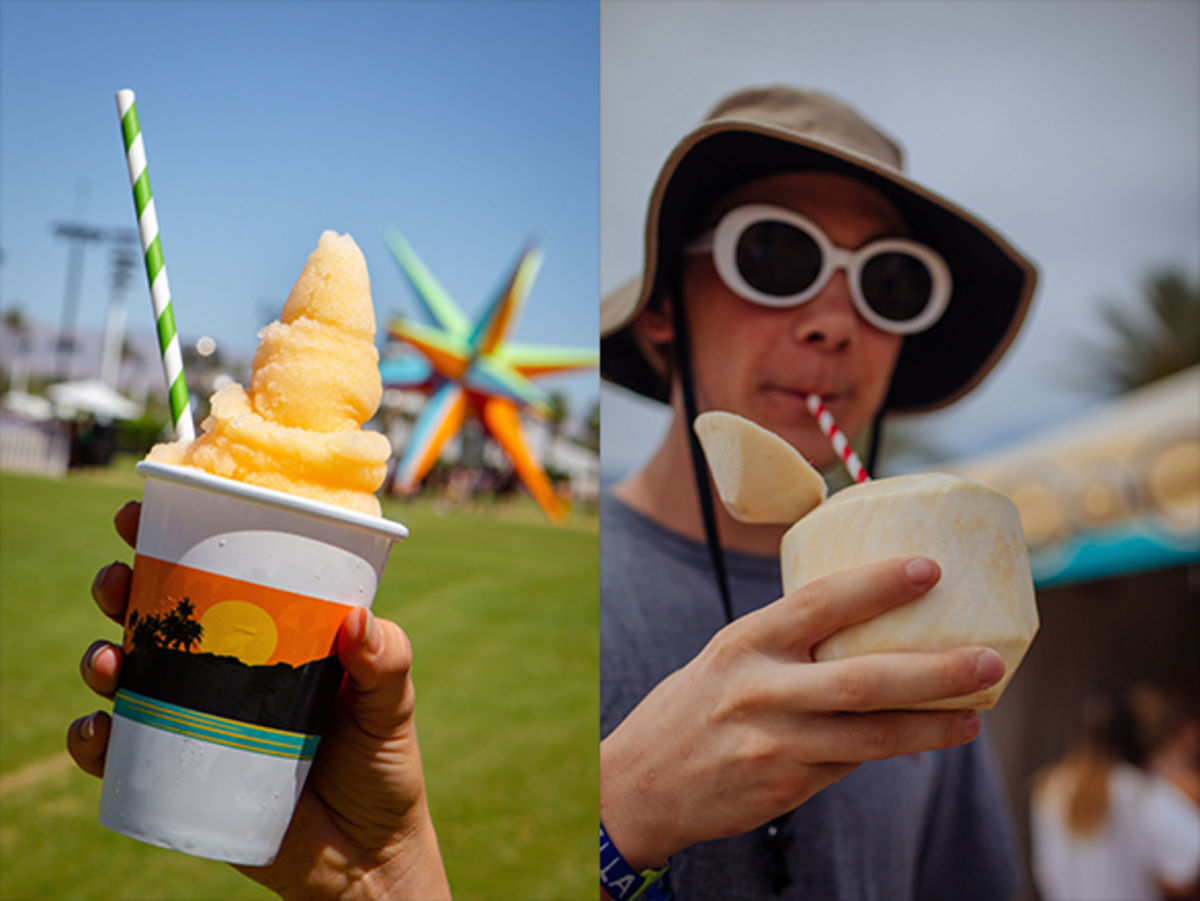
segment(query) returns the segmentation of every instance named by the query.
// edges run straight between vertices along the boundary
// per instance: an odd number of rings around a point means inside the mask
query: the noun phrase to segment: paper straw
[[[126,89],[117,92],[116,97],[121,124],[128,168],[138,221],[140,238],[156,322],[159,345],[168,389],[168,398],[176,439],[192,440],[195,434],[183,367],[183,361],[174,318],[170,292],[147,169],[144,145],[137,114],[134,91]]]
[[[832,445],[835,451],[840,457],[854,480],[859,483],[869,481],[870,477],[845,435],[837,426],[831,414],[820,397],[814,394],[808,394],[806,398],[807,407],[816,419],[819,426]]]

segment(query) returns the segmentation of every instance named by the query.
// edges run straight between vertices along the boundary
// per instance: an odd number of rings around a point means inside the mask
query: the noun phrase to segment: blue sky
[[[1037,262],[1041,277],[1031,313],[1011,351],[978,390],[944,411],[906,419],[948,458],[961,458],[993,450],[1068,419],[1099,400],[1087,387],[1086,343],[1105,340],[1099,312],[1105,300],[1135,306],[1146,271],[1169,264],[1200,280],[1200,5],[1194,0],[886,0],[739,0],[618,0],[601,6],[601,287],[608,291],[639,270],[646,203],[659,169],[674,145],[720,97],[740,87],[781,82],[823,90],[847,100],[901,142],[912,177],[982,217]],[[602,394],[603,464],[608,479],[641,462],[665,427],[661,408],[606,386]]]
[[[645,206],[656,172],[673,145],[720,95],[742,85],[780,81],[825,89],[858,106],[904,144],[913,176],[979,214],[1035,259],[1043,276],[1028,325],[995,374],[966,401],[925,421],[930,437],[952,456],[977,453],[1056,422],[1094,401],[1073,382],[1083,341],[1100,337],[1098,308],[1108,298],[1134,299],[1147,268],[1170,263],[1200,278],[1200,3],[1171,0],[972,0],[804,0],[607,0],[432,2],[85,2],[0,2],[0,311],[20,306],[29,317],[57,325],[62,311],[67,248],[51,224],[72,217],[80,178],[90,185],[85,219],[105,227],[132,227],[134,219],[112,94],[124,86],[136,90],[180,330],[186,339],[210,333],[227,348],[249,355],[266,309],[274,316],[323,228],[353,233],[368,258],[379,319],[414,307],[379,235],[387,224],[400,229],[469,314],[485,303],[527,239],[540,238],[548,255],[516,333],[518,340],[591,346],[596,336],[596,295],[637,271]],[[661,429],[661,417],[605,390],[605,466],[622,471],[642,457]],[[87,253],[79,327],[101,329],[109,296],[108,251]],[[140,273],[126,295],[130,327],[150,332],[150,302]],[[582,413],[599,392],[591,373],[553,382]]]
[[[4,2],[0,4],[0,191],[0,310],[20,307],[28,318],[57,325],[62,315],[67,249],[52,224],[75,217],[81,181],[87,184],[83,221],[106,228],[133,227],[135,221],[114,98],[121,87],[135,90],[179,329],[185,341],[209,333],[229,352],[250,356],[257,330],[281,305],[323,229],[352,233],[367,258],[378,319],[416,309],[382,240],[383,228],[397,226],[470,316],[483,306],[529,239],[540,240],[547,256],[513,337],[529,342],[592,346],[596,341],[598,269],[598,8],[590,2],[139,2]],[[102,330],[110,292],[109,250],[88,250],[78,320],[80,329]],[[141,270],[125,295],[130,330],[150,331],[153,315]],[[597,396],[597,376],[589,373],[542,383],[567,392],[573,409],[582,414]]]

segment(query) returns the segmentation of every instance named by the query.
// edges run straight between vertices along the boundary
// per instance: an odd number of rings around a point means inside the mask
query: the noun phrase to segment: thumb
[[[411,644],[402,629],[395,623],[375,617],[365,608],[356,608],[344,620],[338,635],[338,657],[348,676],[343,692],[350,716],[368,734],[381,739],[391,736],[408,724],[413,714],[414,693],[410,678],[412,659]]]

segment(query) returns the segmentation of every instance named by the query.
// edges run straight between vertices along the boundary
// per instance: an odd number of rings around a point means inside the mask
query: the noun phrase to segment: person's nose
[[[846,272],[839,269],[817,295],[796,309],[793,324],[793,336],[797,342],[812,348],[830,352],[838,352],[848,350],[857,338],[859,323]]]

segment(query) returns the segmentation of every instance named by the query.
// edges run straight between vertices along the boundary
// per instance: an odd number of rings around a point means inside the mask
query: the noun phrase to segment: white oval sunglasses
[[[684,246],[688,254],[711,252],[717,273],[728,288],[742,298],[764,306],[780,308],[801,305],[817,295],[839,268],[846,270],[855,308],[864,319],[881,330],[902,335],[918,333],[934,325],[947,308],[952,286],[950,270],[943,258],[928,246],[907,238],[887,238],[873,241],[853,251],[837,247],[816,223],[792,210],[767,204],[746,204],[727,212],[713,229]]]

